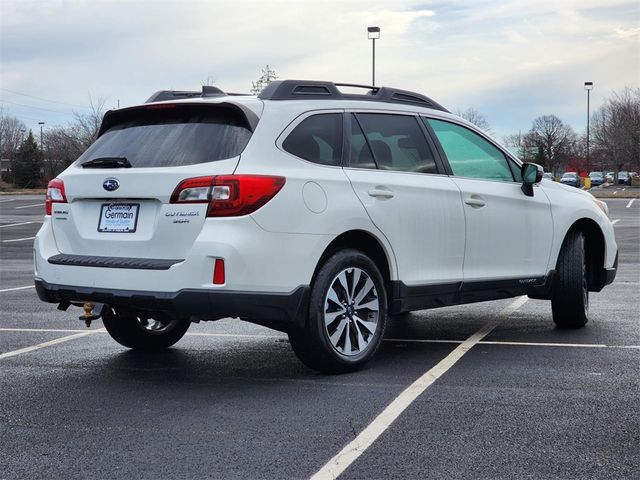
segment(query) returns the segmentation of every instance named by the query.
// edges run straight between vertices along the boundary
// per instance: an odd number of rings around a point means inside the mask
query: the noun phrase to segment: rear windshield
[[[238,156],[246,146],[252,133],[246,118],[240,110],[228,105],[150,105],[140,108],[114,112],[106,117],[102,128],[104,132],[83,154],[75,164],[79,166],[88,161],[101,158],[125,158],[132,167],[156,167],[179,166],[210,162]]]

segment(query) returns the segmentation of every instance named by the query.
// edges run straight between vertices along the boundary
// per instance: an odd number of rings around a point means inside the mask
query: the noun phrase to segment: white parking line
[[[32,346],[0,354],[0,360],[3,359],[19,355],[24,353],[28,353],[39,349],[58,344],[93,334],[105,329],[100,329],[98,330],[93,330],[80,333],[77,333],[42,343]]]
[[[0,293],[13,291],[22,290],[26,289],[35,288],[35,284],[30,286],[17,287],[5,289],[0,290]]]
[[[39,203],[37,204],[33,204],[16,207],[13,208],[17,209],[21,209],[28,208],[45,205],[45,203]]]
[[[5,200],[0,200],[0,203],[3,203],[15,201],[17,199],[3,199]]]
[[[35,239],[35,237],[24,237],[26,238],[22,238],[7,240],[2,240],[1,244],[2,243],[9,243],[22,241],[31,240]]]
[[[310,479],[314,480],[335,479],[369,448],[373,443],[422,393],[447,371],[475,345],[487,335],[499,324],[501,316],[509,315],[521,307],[529,299],[525,295],[515,300],[500,313],[499,317],[491,321],[459,345],[445,358],[425,373],[407,388],[395,399],[352,441],[347,445],[315,474]]]
[[[611,221],[612,225],[614,225],[620,221],[620,219],[616,219]]]
[[[595,344],[581,344],[559,343],[531,342],[519,342],[497,341],[483,341],[479,344],[490,345],[524,346],[549,347],[581,348],[609,348],[632,349],[640,349],[640,345],[617,345]]]
[[[542,342],[525,342],[503,341],[481,341],[477,344],[486,345],[526,346],[539,347],[555,347],[578,348],[610,348],[614,349],[618,348],[625,349],[640,349],[640,345],[618,345],[596,344],[578,344],[564,343]],[[443,340],[421,339],[383,339],[387,342],[410,343],[437,343],[460,344],[464,342],[460,340]]]
[[[635,200],[635,198],[634,198],[630,200],[626,206],[626,208],[630,208],[634,202]]]
[[[84,329],[52,329],[30,328],[0,328],[0,332],[36,333],[54,333],[58,332],[65,333],[82,332],[86,332],[90,330]]]
[[[16,223],[14,224],[0,225],[0,228],[11,227],[24,225],[38,223],[44,223],[41,221],[30,221],[26,222]]]

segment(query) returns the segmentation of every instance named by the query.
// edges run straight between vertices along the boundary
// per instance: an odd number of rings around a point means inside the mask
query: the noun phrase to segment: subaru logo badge
[[[114,191],[118,189],[120,185],[118,180],[115,178],[107,178],[103,183],[103,188],[107,191]]]

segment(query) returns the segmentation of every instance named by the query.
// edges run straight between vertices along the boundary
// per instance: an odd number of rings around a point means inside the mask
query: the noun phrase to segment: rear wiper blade
[[[126,157],[98,157],[85,162],[80,165],[83,168],[131,168],[132,166]]]

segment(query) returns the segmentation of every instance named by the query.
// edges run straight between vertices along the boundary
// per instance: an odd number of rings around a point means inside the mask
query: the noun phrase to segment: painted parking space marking
[[[47,347],[70,341],[76,339],[80,338],[97,333],[105,329],[100,329],[98,330],[93,330],[77,333],[56,339],[20,349],[0,354],[0,360],[11,357],[27,353]]]
[[[20,206],[18,207],[13,207],[16,209],[22,209],[45,205],[45,203],[36,203],[38,204],[33,204]]]
[[[2,240],[1,244],[2,243],[8,243],[24,241],[31,240],[35,239],[35,235],[34,237],[27,237],[15,239],[7,240]]]
[[[583,348],[631,349],[640,349],[640,345],[618,345],[574,343],[540,342],[529,342],[507,341],[498,340],[494,341],[489,341],[483,340],[476,343],[480,345],[542,347]],[[0,332],[33,333],[107,333],[105,329],[88,330],[84,329],[58,329],[36,328],[9,328],[0,328]],[[200,332],[188,332],[185,336],[200,337],[233,338],[250,339],[282,339],[287,337],[281,335],[249,334],[214,333]],[[394,343],[440,344],[463,344],[465,340],[436,339],[394,338],[384,338],[383,342]],[[21,289],[34,287],[20,287]]]
[[[620,221],[620,219],[616,219],[611,221],[612,225],[614,225]]]
[[[635,198],[634,198],[630,200],[626,206],[626,208],[630,208],[634,202],[635,200]]]
[[[496,345],[515,346],[538,347],[554,347],[577,348],[587,348],[640,349],[640,345],[618,345],[596,344],[572,343],[540,342],[528,342],[506,341],[484,341],[484,340],[477,343],[481,345]],[[394,339],[385,339],[386,342],[407,343],[427,343],[460,344],[464,342],[460,340],[450,340],[414,339]]]
[[[35,328],[0,328],[0,332],[37,333],[74,333],[87,332],[90,330],[84,329],[57,329]]]
[[[29,222],[24,222],[12,224],[0,225],[0,228],[12,227],[26,225],[28,224],[43,223],[42,221],[27,221]]]
[[[16,287],[4,289],[0,290],[0,293],[7,292],[22,290],[33,288],[35,288],[35,284],[30,286]]]
[[[335,479],[363,454],[419,396],[439,378],[458,362],[468,351],[490,333],[500,323],[501,318],[514,312],[527,302],[528,296],[521,296],[516,299],[503,310],[502,310],[497,318],[489,322],[459,345],[441,361],[425,373],[402,392],[352,441],[348,444],[316,473],[312,476],[311,480]]]

